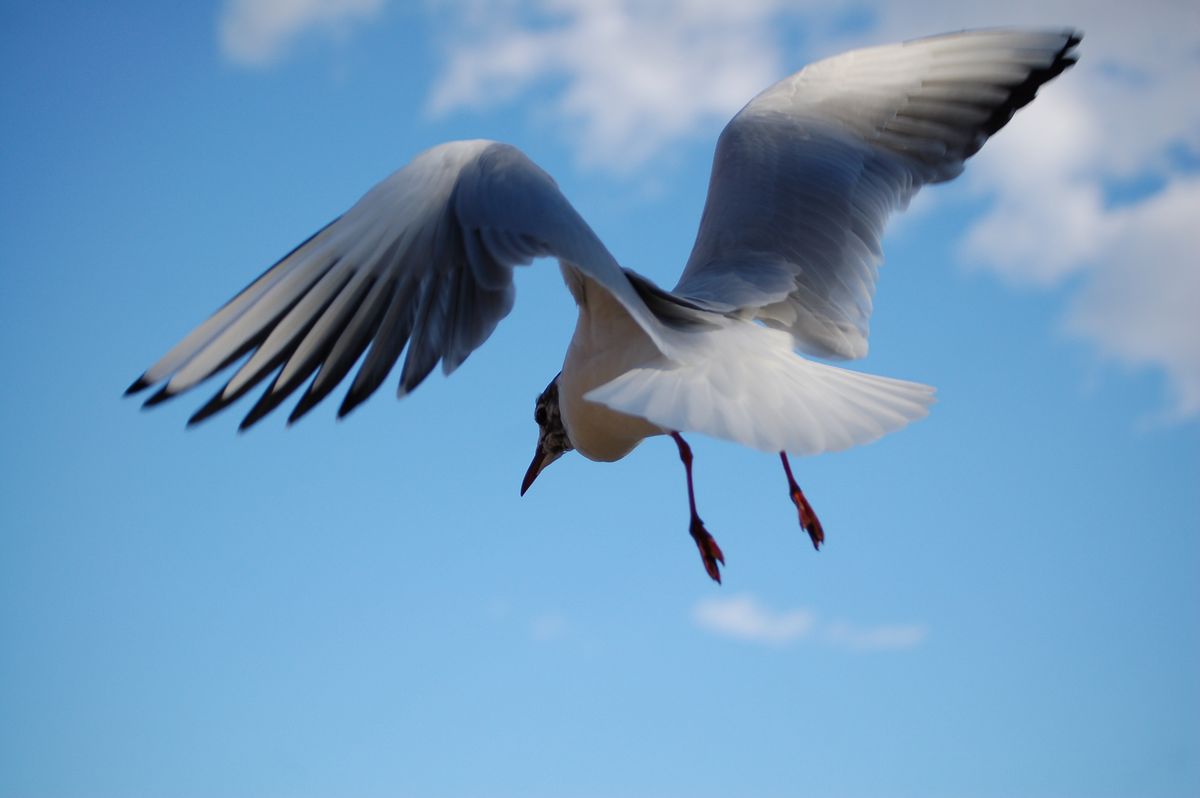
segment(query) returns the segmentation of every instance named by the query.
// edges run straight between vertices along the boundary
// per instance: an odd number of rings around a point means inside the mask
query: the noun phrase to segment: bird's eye
[[[540,426],[544,426],[547,421],[547,414],[544,407],[537,407],[535,411],[535,422]]]

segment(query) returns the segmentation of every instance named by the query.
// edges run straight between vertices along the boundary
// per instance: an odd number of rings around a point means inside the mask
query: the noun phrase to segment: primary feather
[[[363,353],[368,352],[338,413],[343,416],[376,390],[407,348],[398,393],[411,392],[440,361],[447,374],[457,368],[511,310],[515,294],[511,270],[544,255],[558,258],[603,285],[666,351],[670,351],[667,333],[619,265],[546,174],[514,147],[490,141],[450,142],[428,150],[374,188],[342,216],[288,254],[147,370],[129,389],[130,394],[165,380],[165,385],[146,402],[152,405],[191,389],[249,352],[250,357],[191,420],[196,423],[229,405],[274,373],[276,377],[243,421],[243,428],[258,421],[312,376],[311,386],[291,415],[291,421],[306,413],[340,381]]]

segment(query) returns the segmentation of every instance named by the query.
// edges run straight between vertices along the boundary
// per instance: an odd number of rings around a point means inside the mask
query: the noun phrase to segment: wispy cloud
[[[763,606],[751,595],[701,600],[693,609],[694,621],[701,627],[723,635],[751,641],[777,644],[790,642],[808,636],[814,627],[815,615],[807,609],[796,609],[785,611],[773,611]]]
[[[1164,189],[1142,203],[1106,214],[1106,221],[1112,228],[1111,245],[1096,261],[1089,278],[1070,303],[1065,324],[1068,331],[1096,342],[1107,355],[1131,366],[1156,366],[1167,375],[1170,405],[1161,420],[1174,423],[1200,415],[1200,327],[1196,315],[1196,302],[1200,295],[1200,176],[1173,179]]]
[[[716,634],[751,642],[779,646],[803,640],[862,651],[905,649],[915,647],[925,639],[927,631],[923,625],[909,624],[904,625],[860,626],[839,620],[821,621],[815,611],[805,608],[774,610],[765,606],[752,596],[742,595],[701,600],[693,609],[693,620],[700,627]]]
[[[281,60],[298,41],[311,34],[346,36],[354,24],[373,18],[383,6],[383,0],[226,0],[219,22],[219,37],[222,53],[231,61],[239,65],[251,67],[269,66]]]
[[[448,0],[463,21],[449,32],[445,63],[429,102],[434,113],[491,107],[536,95],[540,117],[560,124],[582,163],[624,174],[637,170],[675,145],[724,120],[761,89],[807,61],[846,49],[949,30],[1003,24],[1084,27],[1087,33],[1079,66],[1044,90],[1046,97],[1024,110],[969,166],[965,179],[995,202],[966,232],[959,251],[962,259],[1005,280],[1043,288],[1056,288],[1072,277],[1063,328],[1091,343],[1102,357],[1161,370],[1167,379],[1171,420],[1200,417],[1200,346],[1186,298],[1196,296],[1198,225],[1177,220],[1200,217],[1195,185],[1200,149],[1200,105],[1192,99],[1200,78],[1200,6],[1166,0],[1141,4],[1093,3],[1076,0],[1013,0],[998,18],[994,8],[948,0],[926,0],[900,5],[874,0],[853,7],[871,24],[833,35],[850,4],[837,0],[723,2],[719,0],[536,0],[530,3]],[[807,29],[825,30],[813,52],[784,54],[774,30],[782,19],[803,14]],[[1148,182],[1161,188],[1125,202],[1120,186]]]
[[[777,0],[644,0],[541,0],[533,3],[456,3],[465,24],[450,34],[445,67],[434,86],[429,108],[435,115],[461,108],[483,109],[507,101],[533,89],[551,86],[545,109],[562,124],[582,163],[623,171],[637,167],[712,120],[719,124],[782,73],[780,54],[770,24],[781,2]]]

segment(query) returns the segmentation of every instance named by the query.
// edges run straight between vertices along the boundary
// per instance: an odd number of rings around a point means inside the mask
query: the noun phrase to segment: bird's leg
[[[825,538],[822,526],[812,508],[794,478],[786,453],[781,450],[780,458],[788,480],[790,496],[798,511],[800,524],[810,536],[815,549],[819,550]]]
[[[692,471],[693,456],[690,448],[678,432],[670,432],[671,436],[677,444],[681,461],[685,466],[690,510],[690,533],[696,543],[706,571],[713,580],[720,584],[721,578],[718,563],[724,565],[723,553],[713,537],[705,528],[697,512],[694,494]]]

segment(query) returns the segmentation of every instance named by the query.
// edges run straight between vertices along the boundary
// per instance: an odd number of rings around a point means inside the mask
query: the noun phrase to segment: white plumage
[[[512,269],[544,256],[557,259],[581,313],[560,374],[539,402],[540,445],[523,488],[550,462],[570,447],[597,461],[619,459],[650,434],[673,434],[690,473],[691,456],[678,432],[697,431],[769,452],[811,454],[865,443],[926,414],[933,392],[926,386],[853,372],[802,358],[794,350],[831,358],[859,358],[865,353],[885,221],[925,184],[947,180],[1047,82],[1074,63],[1079,35],[1072,31],[991,30],[951,34],[847,53],[815,63],[762,92],[731,120],[718,141],[709,191],[695,245],[676,287],[668,292],[620,266],[543,170],[510,145],[486,141],[449,142],[426,151],[369,191],[356,205],[281,260],[171,350],[130,387],[130,393],[161,383],[148,406],[188,390],[246,356],[246,360],[191,420],[208,418],[266,379],[271,383],[242,423],[249,427],[307,382],[290,422],[309,411],[363,359],[338,412],[343,415],[376,390],[405,352],[398,393],[414,389],[439,362],[449,374],[486,340],[514,303]],[[699,522],[693,506],[693,532],[712,577],[721,553]],[[816,544],[821,532],[783,457],[793,499]]]

